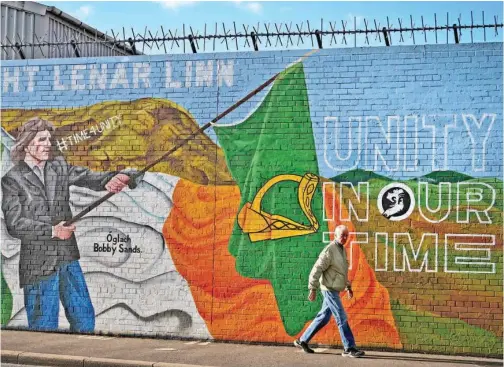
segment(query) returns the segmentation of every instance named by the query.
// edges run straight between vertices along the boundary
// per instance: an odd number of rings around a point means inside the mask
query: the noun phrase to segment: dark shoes
[[[352,347],[345,350],[342,352],[342,356],[345,357],[359,358],[365,355],[365,351],[361,351],[354,347]],[[315,352],[314,350],[310,348],[306,342],[302,342],[297,339],[294,342],[294,346],[301,349],[306,353],[310,354]]]
[[[365,355],[365,351],[361,351],[354,347],[352,347],[342,352],[342,356],[345,357],[359,358]]]
[[[298,348],[302,349],[305,353],[310,353],[308,354],[315,353],[313,349],[310,348],[306,342],[301,342],[297,339],[294,341],[294,345]]]

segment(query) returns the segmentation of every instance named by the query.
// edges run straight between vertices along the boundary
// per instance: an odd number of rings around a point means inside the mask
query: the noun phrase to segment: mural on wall
[[[186,62],[135,63],[132,70],[124,64],[101,64],[100,69],[94,65],[80,65],[81,76],[69,66],[54,68],[54,86],[62,95],[99,90],[106,98],[101,102],[54,107],[8,108],[2,110],[2,176],[8,177],[16,166],[10,157],[25,123],[36,116],[55,125],[50,137],[55,160],[65,161],[68,167],[81,167],[102,185],[62,183],[57,185],[63,192],[68,185],[68,208],[75,215],[105,194],[104,179],[142,169],[196,131],[205,121],[217,115],[278,71],[282,71],[272,85],[207,132],[200,132],[187,144],[148,171],[143,177],[76,222],[75,239],[95,318],[95,328],[88,330],[235,340],[289,342],[302,332],[319,310],[321,299],[311,304],[306,298],[308,275],[320,251],[331,240],[336,225],[347,224],[351,233],[346,247],[355,299],[343,301],[359,345],[451,352],[502,353],[502,159],[491,155],[489,146],[502,153],[502,115],[478,108],[466,112],[419,114],[392,110],[384,116],[346,117],[340,106],[353,104],[339,88],[354,88],[331,78],[342,72],[331,64],[332,51],[322,51],[297,64],[298,55],[272,60],[261,76],[254,75],[254,65],[237,61]],[[24,296],[22,253],[26,245],[9,225],[9,213],[4,209],[2,220],[2,326],[30,327]],[[32,70],[26,72],[27,83],[16,84],[16,69],[4,67],[4,93],[13,96],[26,85],[25,94],[38,93]],[[335,322],[316,335],[315,343],[340,344]],[[151,87],[162,92],[124,101],[119,91]],[[319,80],[316,69],[324,61],[324,80],[339,86],[332,90]],[[72,322],[60,311],[58,328],[72,328]],[[2,203],[7,203],[16,192],[2,190]],[[196,99],[191,88],[201,88],[202,100]],[[449,133],[465,145],[449,142]],[[159,67],[159,75],[149,70]],[[17,191],[19,200],[27,199]],[[36,207],[31,200],[25,206]]]
[[[81,256],[80,262],[83,268],[96,315],[96,330],[126,331],[122,325],[116,323],[117,318],[134,320],[135,324],[148,325],[148,333],[162,333],[171,332],[187,336],[209,337],[202,319],[197,313],[185,280],[178,274],[166,248],[162,233],[162,227],[173,205],[171,196],[179,178],[169,174],[164,167],[177,168],[177,161],[170,164],[160,163],[155,173],[146,173],[136,189],[127,189],[113,197],[77,223],[75,233]],[[15,134],[23,122],[36,116],[51,121],[55,127],[53,140],[56,153],[61,153],[71,166],[86,166],[97,171],[119,171],[127,168],[142,168],[146,163],[145,154],[135,156],[135,151],[125,147],[120,151],[110,148],[126,144],[134,144],[139,147],[136,152],[153,150],[160,152],[171,142],[149,138],[149,129],[173,129],[173,121],[177,121],[182,134],[187,124],[193,123],[184,110],[169,102],[141,100],[135,104],[125,103],[106,103],[91,110],[87,108],[63,110],[4,111],[2,124],[5,131]],[[70,186],[70,204],[73,214],[78,213],[104,194],[84,187]],[[215,165],[205,167],[205,163],[193,164],[190,157],[184,164],[187,168],[180,176],[190,178],[196,182],[205,182]],[[3,248],[6,265],[11,261],[18,264],[22,244],[8,232],[8,226],[2,225],[2,234],[9,244]],[[17,297],[9,325],[16,326],[27,325],[23,296],[21,291]],[[9,277],[16,289],[20,288],[17,265],[8,267],[12,273]],[[123,128],[129,136],[145,136],[144,145],[137,138],[124,143],[123,136],[114,134]],[[9,170],[10,154],[2,155],[4,169]],[[2,142],[14,141],[13,137],[4,132]],[[151,118],[151,127],[145,117],[152,112],[156,113],[156,118]],[[61,327],[67,325],[63,315],[60,319]]]

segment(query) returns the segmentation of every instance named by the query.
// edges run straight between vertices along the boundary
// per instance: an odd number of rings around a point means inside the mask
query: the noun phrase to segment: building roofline
[[[95,28],[77,19],[69,14],[64,12],[60,9],[54,6],[50,6],[46,8],[47,12],[48,12],[66,21],[76,27],[84,30],[88,32],[92,35],[95,35],[100,38],[105,39],[109,41],[114,44],[116,41],[111,37],[102,32]],[[120,48],[126,52],[137,55],[142,53],[136,52],[131,49],[120,43],[116,43],[116,47]]]
[[[41,15],[45,15],[45,13],[49,13],[84,31],[89,33],[90,36],[95,36],[99,38],[104,39],[115,45],[118,48],[132,55],[142,55],[142,53],[133,50],[122,43],[116,42],[113,37],[109,36],[95,28],[85,23],[56,7],[52,6],[47,6],[40,3],[29,1],[2,1],[2,5],[11,7]]]

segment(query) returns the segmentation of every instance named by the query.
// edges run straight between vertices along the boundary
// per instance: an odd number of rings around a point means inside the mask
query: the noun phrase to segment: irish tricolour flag
[[[231,340],[289,342],[305,328],[320,309],[320,301],[311,304],[306,300],[308,274],[323,246],[323,233],[332,233],[338,221],[323,221],[324,210],[327,218],[334,218],[333,211],[340,210],[339,197],[319,174],[303,66],[298,62],[281,73],[262,100],[242,123],[215,128],[217,144],[203,133],[148,172],[138,188],[121,192],[77,222],[77,238],[82,257],[81,261],[97,316],[97,330],[200,336]],[[71,163],[102,171],[142,168],[199,128],[189,111],[169,100],[148,98],[129,102],[107,102],[74,109],[4,110],[2,120],[3,132],[14,140],[19,126],[35,115],[55,123],[55,148]],[[388,291],[378,283],[363,253],[354,244],[350,277],[354,282],[355,300],[344,301],[354,333],[361,344],[401,346],[390,308]],[[17,265],[20,243],[9,237],[9,247],[2,246],[2,272],[13,296],[12,314],[8,322],[13,325],[26,325],[22,295],[17,282]],[[71,193],[72,208],[75,214],[105,194],[73,186]],[[95,251],[95,245],[106,241],[115,238],[130,237],[129,248],[141,250],[115,253]],[[317,336],[318,343],[340,344],[337,327],[332,324]],[[334,200],[336,206],[324,207],[323,195]],[[115,323],[116,318],[127,319],[128,323]],[[2,236],[8,236],[2,225]]]

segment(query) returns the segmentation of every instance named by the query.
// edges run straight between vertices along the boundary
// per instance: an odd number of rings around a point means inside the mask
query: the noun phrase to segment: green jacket
[[[343,291],[348,283],[348,265],[345,248],[335,241],[333,241],[323,249],[313,267],[310,273],[308,289],[313,290],[317,290],[317,289],[333,291]]]

